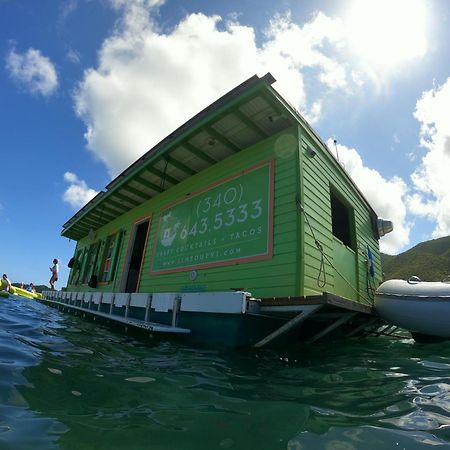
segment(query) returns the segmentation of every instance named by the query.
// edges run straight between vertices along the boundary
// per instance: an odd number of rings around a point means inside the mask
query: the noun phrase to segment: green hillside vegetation
[[[424,281],[441,281],[450,274],[450,236],[428,241],[419,244],[407,251],[395,256],[381,254],[382,269],[384,274],[384,280],[393,279],[408,279],[412,276],[417,276]]]

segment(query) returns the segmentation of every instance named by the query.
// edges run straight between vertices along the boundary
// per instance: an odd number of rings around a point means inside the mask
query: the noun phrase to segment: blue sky
[[[273,86],[307,118],[365,194],[380,217],[394,221],[395,231],[381,240],[381,250],[396,255],[422,241],[450,234],[450,3],[445,0],[409,0],[261,1],[81,0],[0,0],[0,138],[2,165],[0,184],[0,272],[6,272],[13,281],[48,285],[51,261],[55,257],[61,260],[60,288],[65,285],[68,273],[67,265],[76,244],[60,236],[62,224],[121,171],[186,120],[248,77],[272,72],[278,82]]]

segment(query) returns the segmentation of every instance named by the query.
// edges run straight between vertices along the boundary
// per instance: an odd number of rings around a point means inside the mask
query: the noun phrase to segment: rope
[[[318,240],[315,235],[312,227],[309,221],[308,216],[305,211],[303,206],[300,201],[298,194],[296,198],[296,203],[297,207],[300,211],[304,213],[305,218],[308,225],[316,246],[319,251],[321,256],[320,261],[319,274],[318,272],[317,283],[318,287],[323,288],[327,284],[326,277],[325,265],[324,260],[324,255],[325,255],[322,244]],[[323,274],[323,279],[321,282],[322,272]]]
[[[371,303],[373,303],[374,299],[375,292],[375,288],[372,284],[371,280],[372,280],[369,269],[368,265],[367,263],[366,276],[366,287],[367,293],[369,297]],[[366,256],[364,255],[363,255],[364,257]]]
[[[321,259],[320,263],[319,272],[317,279],[317,285],[321,288],[325,287],[326,283],[325,260],[354,292],[358,295],[360,295],[363,301],[368,304],[373,304],[373,300],[370,296],[369,288],[370,284],[368,270],[367,268],[367,277],[368,292],[369,298],[366,298],[364,294],[357,289],[356,290],[353,286],[338,269],[334,266],[333,261],[331,261],[325,253],[322,245],[318,240],[315,235],[314,231],[311,225],[307,214],[304,207],[301,203],[298,194],[296,197],[296,203],[297,207],[304,215],[305,219],[315,243],[321,255]],[[321,283],[320,279],[323,272],[323,280]]]

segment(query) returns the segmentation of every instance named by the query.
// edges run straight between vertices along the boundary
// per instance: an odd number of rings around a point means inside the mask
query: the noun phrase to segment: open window
[[[75,270],[73,274],[72,280],[72,284],[76,284],[74,285],[81,284],[83,281],[83,276],[86,264],[86,262],[88,254],[88,248],[84,248],[79,251],[78,263],[77,263],[76,267],[74,267]]]
[[[82,283],[87,284],[92,274],[94,274],[94,267],[96,264],[97,255],[99,250],[100,242],[98,242],[91,245],[88,250],[87,253],[83,270]]]
[[[82,265],[82,260],[83,250],[79,249],[76,253],[75,257],[75,261],[72,267],[69,278],[68,284],[76,284],[78,280]]]
[[[115,271],[116,266],[119,253],[121,247],[122,233],[121,231],[109,236],[106,240],[101,264],[101,275],[100,280],[102,283],[106,283],[110,282],[114,279]]]
[[[115,243],[116,235],[110,235],[106,240],[106,241],[101,267],[102,267],[101,271],[100,282],[107,282],[109,278],[109,274],[111,270],[112,264],[112,260]]]
[[[331,191],[330,193],[331,203],[332,227],[332,232],[335,237],[348,247],[354,249],[355,245],[354,232],[354,213],[352,208],[335,192]]]

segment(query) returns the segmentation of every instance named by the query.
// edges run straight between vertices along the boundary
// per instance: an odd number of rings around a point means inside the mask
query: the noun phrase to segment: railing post
[[[126,299],[125,308],[125,312],[124,317],[127,318],[128,316],[129,310],[131,299],[131,294],[128,294]]]
[[[146,300],[146,305],[144,321],[147,322],[148,322],[151,307],[152,299],[152,294],[148,294],[147,301]]]
[[[115,303],[115,294],[114,294],[111,299],[111,301],[109,315],[112,315],[113,310]]]
[[[181,299],[182,301],[181,295],[177,295],[174,299],[173,304],[172,326],[172,327],[176,327],[178,323],[178,314],[180,310],[181,304]]]

